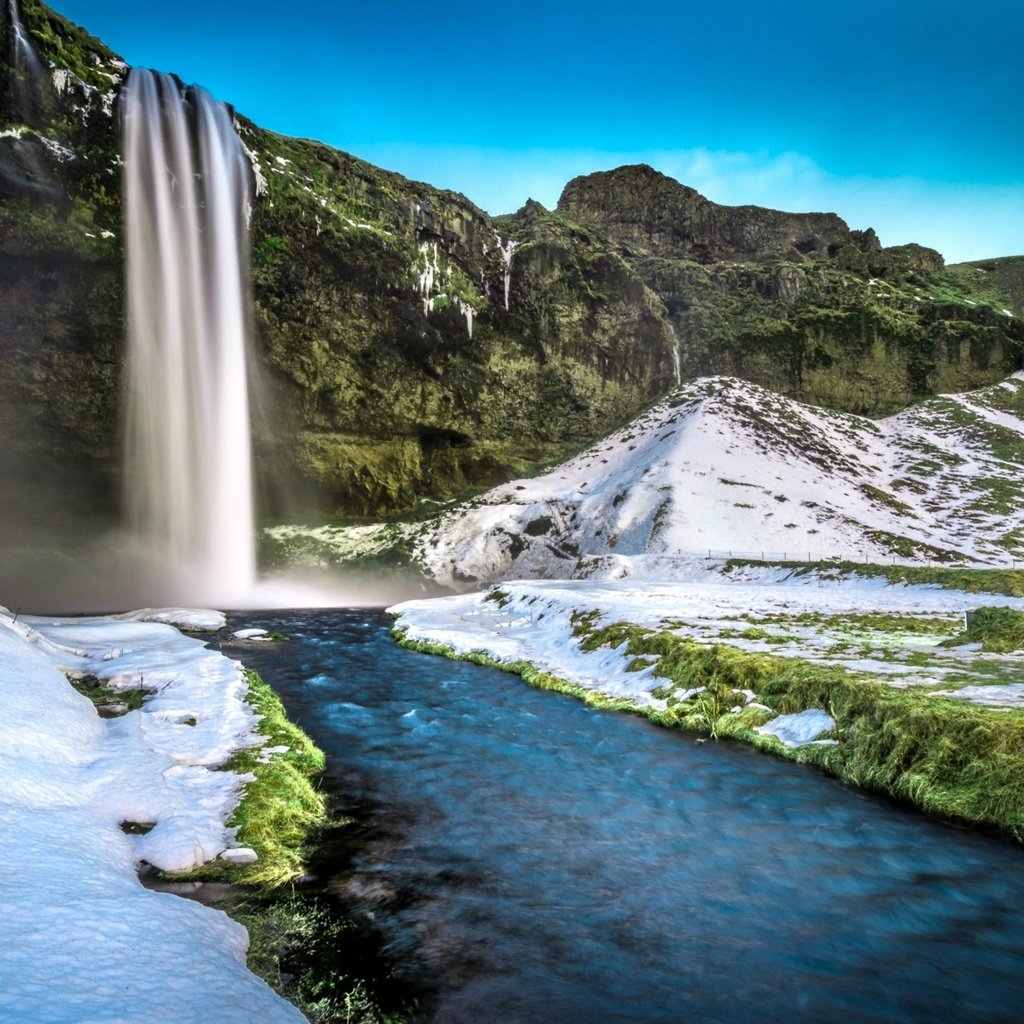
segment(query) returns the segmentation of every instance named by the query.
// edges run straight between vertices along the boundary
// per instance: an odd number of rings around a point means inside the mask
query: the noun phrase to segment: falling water
[[[13,102],[10,112],[25,123],[37,127],[45,124],[52,113],[50,106],[52,89],[42,62],[33,44],[32,39],[21,19],[18,0],[7,0],[7,18],[9,25],[7,33],[6,58],[14,73],[9,78],[10,98]],[[22,159],[29,161],[29,172],[39,180],[45,180],[48,176],[45,164],[28,152],[22,152]]]
[[[43,73],[42,64],[32,44],[29,36],[22,22],[17,0],[8,0],[8,8],[13,39],[13,55],[15,69],[33,84],[38,83]]]
[[[673,365],[674,381],[677,386],[681,383],[681,362],[679,350],[679,344],[674,327],[669,321],[668,328],[672,338],[672,344],[671,353]]]
[[[159,569],[168,593],[180,592],[193,601],[240,600],[255,580],[254,523],[247,372],[250,313],[246,262],[251,171],[227,108],[198,87],[183,87],[171,76],[137,68],[131,72],[123,97],[128,313],[126,404],[126,507],[129,524]]]
[[[510,291],[512,276],[512,264],[514,253],[518,244],[514,239],[503,240],[499,234],[497,238],[498,248],[503,268],[504,307],[507,312],[509,308]]]

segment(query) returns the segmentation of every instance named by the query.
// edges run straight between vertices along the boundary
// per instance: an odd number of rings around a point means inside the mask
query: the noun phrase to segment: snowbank
[[[259,742],[239,666],[165,624],[104,618],[76,619],[14,618],[0,611],[0,684],[4,713],[0,728],[0,852],[4,941],[0,948],[0,1019],[13,1022],[216,1021],[223,1024],[304,1020],[301,1014],[245,969],[246,931],[222,913],[173,896],[146,891],[136,877],[140,859],[170,870],[187,868],[222,853],[234,843],[225,822],[237,802],[244,779],[214,770],[237,748]],[[95,676],[114,688],[155,691],[142,709],[102,721],[91,702],[71,688],[65,675]],[[124,834],[122,821],[154,826],[145,836]]]
[[[939,396],[882,421],[832,412],[787,399],[748,382],[722,377],[701,379],[679,387],[625,427],[541,476],[509,482],[446,510],[428,522],[407,526],[404,540],[429,575],[446,586],[513,578],[563,579],[616,568],[590,563],[622,555],[747,557],[778,561],[839,559],[887,563],[896,552],[903,562],[962,560],[1006,566],[1022,556],[1005,541],[1024,525],[1019,454],[1024,425],[1024,379],[1016,375],[998,384],[966,395]],[[339,531],[323,540],[344,558],[343,535],[352,550],[364,542],[351,531]],[[671,564],[649,565],[660,573]]]
[[[959,615],[979,604],[979,596],[927,586],[886,586],[881,579],[801,577],[783,569],[755,566],[730,582],[708,582],[707,575],[681,580],[651,580],[646,574],[618,579],[519,581],[502,583],[485,592],[404,602],[389,609],[409,640],[446,647],[458,655],[480,652],[501,663],[524,661],[573,684],[646,707],[661,709],[666,703],[655,695],[667,682],[649,667],[640,669],[624,648],[583,650],[573,631],[580,614],[593,613],[595,627],[621,622],[672,633],[703,643],[723,642],[746,651],[792,657],[868,673],[895,686],[936,686],[976,673],[979,683],[1003,684],[940,691],[959,698],[999,706],[1020,706],[1021,694],[998,674],[1012,662],[1024,668],[1024,654],[1003,656],[991,680],[993,658],[977,659],[976,652],[938,647],[936,632],[900,632],[900,617],[948,626],[949,635],[961,629]],[[888,634],[857,624],[866,615],[893,616],[897,625]],[[998,598],[998,603],[1024,609],[1024,599]]]

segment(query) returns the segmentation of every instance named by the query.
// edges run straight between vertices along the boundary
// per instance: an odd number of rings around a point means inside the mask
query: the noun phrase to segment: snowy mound
[[[100,617],[85,619],[16,618],[0,610],[0,689],[5,713],[0,731],[0,855],[8,881],[3,898],[5,941],[0,948],[0,1020],[35,1023],[147,1021],[162,1024],[204,1020],[235,1024],[303,1021],[304,1017],[246,969],[246,930],[218,910],[143,888],[136,875],[140,860],[171,870],[190,868],[231,848],[235,831],[226,825],[246,778],[216,769],[238,748],[259,743],[258,720],[245,700],[246,685],[239,665],[163,624]],[[141,709],[102,720],[91,702],[72,688],[66,676],[99,678],[117,692],[143,687],[152,694]],[[145,834],[126,834],[121,823],[146,826]]]
[[[679,387],[626,427],[543,476],[508,483],[444,512],[415,533],[414,554],[432,577],[452,585],[516,577],[567,578],[588,573],[596,560],[619,556],[737,556],[780,560],[852,559],[862,561],[970,561],[1003,564],[1024,556],[1024,507],[1021,482],[1024,465],[1024,380],[1019,375],[971,394],[935,398],[879,422],[808,406],[735,378],[707,378]]]

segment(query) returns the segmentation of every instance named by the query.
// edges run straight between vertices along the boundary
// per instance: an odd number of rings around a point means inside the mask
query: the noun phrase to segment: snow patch
[[[449,587],[508,578],[564,578],[585,573],[595,560],[646,555],[687,560],[697,556],[792,561],[890,562],[898,549],[900,562],[952,561],[1009,565],[1014,557],[1003,538],[1024,527],[1024,489],[1020,483],[1024,468],[994,433],[972,427],[977,419],[1024,438],[1024,402],[1017,416],[991,396],[1006,393],[999,385],[966,395],[940,396],[880,422],[808,406],[736,379],[717,377],[680,386],[649,411],[579,455],[539,477],[514,481],[445,511],[424,525],[415,542],[415,557],[435,579]],[[418,285],[428,312],[440,267],[436,245],[423,244]]]
[[[821,741],[834,730],[835,722],[826,712],[818,709],[809,709],[798,713],[779,716],[754,730],[760,734],[774,736],[787,747],[792,748]],[[836,740],[827,740],[832,744]]]

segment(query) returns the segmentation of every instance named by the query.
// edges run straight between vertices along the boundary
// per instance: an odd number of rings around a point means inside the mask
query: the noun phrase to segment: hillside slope
[[[505,484],[403,532],[406,545],[431,576],[448,586],[521,577],[565,578],[588,571],[588,563],[608,556],[648,554],[764,557],[777,560],[839,558],[863,561],[967,561],[1002,564],[1024,557],[1024,378],[1019,375],[972,393],[936,397],[880,422],[810,407],[733,378],[707,378],[679,387],[648,411],[600,443],[540,477]]]

